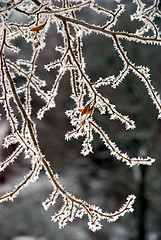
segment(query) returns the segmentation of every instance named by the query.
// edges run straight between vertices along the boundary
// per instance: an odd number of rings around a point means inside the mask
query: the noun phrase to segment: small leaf
[[[31,28],[30,31],[37,32],[38,32],[44,28],[47,22],[47,19],[44,23],[38,26]]]
[[[85,114],[90,114],[92,110],[91,106],[90,108],[90,103],[88,104],[82,109],[78,109],[79,112],[81,112],[81,116],[83,116]]]

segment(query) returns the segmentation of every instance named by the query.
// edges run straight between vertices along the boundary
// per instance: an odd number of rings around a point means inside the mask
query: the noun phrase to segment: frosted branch
[[[131,130],[135,128],[135,122],[129,117],[118,111],[118,107],[113,104],[111,100],[100,91],[104,88],[117,88],[131,71],[144,83],[148,93],[159,113],[157,118],[161,118],[161,102],[159,93],[154,89],[150,75],[150,68],[138,65],[132,61],[122,45],[128,41],[140,44],[161,46],[161,32],[155,20],[161,17],[158,0],[154,0],[153,4],[149,7],[140,0],[132,0],[136,7],[136,12],[131,16],[131,25],[133,20],[137,21],[142,25],[134,32],[125,32],[123,29],[119,31],[115,30],[126,9],[126,4],[117,4],[117,7],[113,10],[95,4],[93,0],[84,0],[76,1],[66,0],[58,1],[54,5],[53,1],[43,1],[39,0],[25,1],[20,0],[18,1],[2,1],[0,12],[0,85],[1,89],[0,102],[5,112],[6,119],[9,123],[9,133],[4,137],[3,148],[7,148],[12,145],[16,146],[10,155],[4,161],[0,163],[0,171],[4,171],[10,165],[23,155],[31,164],[31,169],[21,182],[15,186],[11,192],[7,193],[0,197],[0,202],[8,200],[12,200],[29,184],[38,180],[41,171],[45,172],[50,183],[52,184],[53,190],[51,194],[43,203],[45,210],[52,206],[59,200],[59,195],[62,199],[63,203],[58,212],[52,216],[52,221],[58,222],[60,228],[64,227],[68,221],[73,221],[75,217],[82,218],[84,214],[88,216],[88,226],[93,232],[102,228],[100,221],[105,219],[109,222],[115,221],[126,213],[133,211],[134,195],[129,195],[120,210],[110,213],[102,210],[99,206],[95,206],[87,202],[76,197],[67,191],[60,183],[57,174],[53,173],[50,164],[42,153],[37,134],[37,123],[32,99],[34,91],[34,97],[39,101],[44,101],[37,113],[37,116],[41,121],[45,113],[56,106],[56,97],[59,92],[60,84],[62,80],[68,81],[71,88],[71,92],[70,96],[73,102],[72,108],[66,111],[66,115],[69,117],[72,130],[67,132],[65,136],[66,141],[75,138],[84,137],[81,153],[85,156],[93,152],[92,144],[95,139],[95,133],[97,133],[104,144],[110,152],[111,156],[125,163],[131,167],[135,165],[151,165],[155,160],[151,157],[129,157],[128,153],[123,153],[103,129],[106,129],[95,121],[95,113],[106,114],[110,114],[110,120],[118,120],[125,125],[126,130]],[[114,49],[123,63],[122,70],[115,75],[107,75],[104,79],[100,76],[97,80],[93,80],[87,70],[87,64],[84,55],[84,43],[92,33],[110,40],[111,45],[109,47]],[[45,65],[43,66],[46,71],[46,76],[44,81],[39,74],[39,59],[48,42],[46,38],[50,28],[51,35],[54,27],[54,39],[59,35],[58,42],[61,34],[62,40],[51,51],[52,59],[48,60],[48,54],[45,55]],[[83,13],[84,9],[93,14],[105,15],[100,26],[96,21],[92,24],[85,20],[80,13]],[[21,57],[21,45],[18,49],[15,39],[22,39],[25,47],[31,46],[31,52],[29,57],[25,56]],[[16,12],[21,14],[22,22],[17,21],[13,22],[11,17]],[[55,77],[49,85],[47,75],[49,71],[53,71]],[[53,50],[60,52],[58,57],[52,56]],[[23,81],[17,81],[19,77],[23,77]],[[9,52],[13,53],[9,60]]]

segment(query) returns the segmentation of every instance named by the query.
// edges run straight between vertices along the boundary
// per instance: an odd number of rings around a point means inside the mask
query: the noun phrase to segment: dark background
[[[75,219],[73,223],[68,223],[65,229],[59,230],[57,223],[50,222],[50,218],[59,205],[59,202],[46,213],[41,204],[51,193],[52,188],[43,171],[38,182],[28,185],[13,202],[5,202],[0,205],[0,240],[29,240],[33,238],[41,240],[96,240],[161,240],[161,179],[160,175],[161,169],[161,120],[157,120],[157,111],[151,100],[143,83],[134,74],[130,73],[115,91],[108,86],[101,90],[103,95],[109,98],[110,102],[115,104],[117,108],[122,114],[127,115],[136,122],[136,129],[126,131],[124,126],[118,120],[110,121],[108,113],[102,116],[96,114],[95,119],[109,135],[110,139],[115,142],[123,152],[127,152],[131,157],[138,156],[144,157],[148,155],[157,159],[153,166],[137,166],[130,168],[112,157],[96,134],[93,144],[94,154],[84,157],[80,154],[82,139],[66,142],[63,136],[71,127],[64,111],[73,107],[73,103],[70,97],[71,91],[70,87],[69,74],[67,73],[62,80],[56,100],[56,108],[48,111],[42,121],[36,120],[36,112],[43,103],[33,94],[33,118],[37,125],[39,140],[42,151],[50,162],[54,172],[59,174],[61,182],[66,188],[70,192],[92,204],[99,205],[104,211],[112,212],[120,208],[129,194],[134,193],[137,197],[134,207],[135,211],[126,215],[113,223],[102,222],[103,228],[96,233],[89,231],[87,224],[87,218]],[[100,77],[105,77],[113,74],[117,76],[123,65],[112,45],[112,41],[104,36],[92,34],[84,38],[84,54],[87,65],[87,71],[93,82]],[[122,44],[130,59],[138,65],[144,65],[150,68],[152,83],[158,92],[161,93],[161,80],[160,61],[161,49],[157,46],[128,42],[124,40]],[[54,24],[47,35],[46,46],[40,55],[37,65],[37,75],[46,80],[48,90],[54,82],[56,71],[46,72],[42,66],[60,56],[53,48],[62,43],[61,36],[57,32]],[[30,162],[22,156],[4,172],[0,174],[0,193],[11,190],[13,186],[19,182],[30,169]],[[132,1],[122,1],[126,6],[126,12],[120,17],[115,29],[132,32],[141,25],[137,22],[130,22],[130,16],[136,9]],[[14,43],[22,49],[18,55],[10,54],[9,58],[13,61],[17,58],[30,58],[31,46],[19,37]],[[102,23],[106,18],[84,9],[78,17],[93,23]],[[0,143],[2,138],[10,130],[5,119],[3,110],[1,107],[2,118],[0,126]],[[13,150],[14,146],[6,150],[0,149],[0,161],[4,160]],[[112,9],[116,8],[116,3],[111,0],[103,0],[100,5]],[[24,18],[16,12],[12,17],[15,22],[18,17]],[[161,22],[158,18],[156,21],[159,27]],[[30,236],[30,239],[26,237],[16,238],[18,236]],[[147,4],[153,2],[146,0]]]

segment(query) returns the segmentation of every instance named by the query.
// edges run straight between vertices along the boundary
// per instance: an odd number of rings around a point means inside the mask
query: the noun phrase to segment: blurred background
[[[161,120],[157,120],[157,111],[151,100],[143,83],[133,73],[129,73],[117,89],[113,89],[108,86],[100,90],[111,101],[123,115],[127,115],[136,122],[136,129],[126,131],[124,126],[117,120],[111,122],[108,114],[104,115],[95,114],[95,119],[108,134],[110,139],[115,142],[123,152],[127,152],[131,157],[140,156],[144,157],[148,155],[157,160],[152,166],[137,166],[130,168],[112,157],[96,134],[93,143],[94,153],[84,157],[80,154],[82,139],[65,142],[64,137],[65,133],[71,129],[69,121],[64,111],[73,107],[73,102],[70,98],[71,90],[68,72],[62,79],[56,101],[56,108],[49,111],[40,122],[36,117],[36,112],[44,103],[33,94],[33,119],[37,124],[40,146],[44,154],[51,164],[53,171],[59,174],[61,182],[67,190],[79,198],[83,199],[92,204],[98,205],[105,211],[112,212],[120,208],[129,194],[135,194],[137,198],[134,206],[135,211],[126,215],[113,224],[102,221],[103,227],[100,231],[94,233],[87,229],[87,218],[75,219],[73,223],[69,223],[64,229],[60,230],[57,224],[50,221],[52,215],[58,208],[62,200],[58,198],[58,203],[46,212],[43,208],[41,203],[47,198],[52,191],[52,187],[42,170],[39,181],[22,190],[19,196],[12,202],[5,202],[0,205],[0,240],[99,240],[161,240],[161,140]],[[104,36],[92,34],[84,37],[83,51],[87,66],[87,73],[94,82],[100,77],[104,78],[110,75],[118,75],[123,65],[112,45],[112,41]],[[152,83],[156,90],[161,94],[161,77],[160,64],[161,48],[157,46],[140,44],[121,40],[122,44],[130,59],[138,65],[144,65],[150,68]],[[59,57],[59,53],[55,51],[55,46],[62,45],[62,38],[56,31],[54,24],[47,33],[46,46],[41,53],[37,63],[37,75],[46,80],[47,84],[46,90],[50,89],[57,73],[55,69],[47,72],[43,69],[44,65]],[[27,174],[30,168],[30,161],[22,156],[17,161],[0,174],[0,194],[9,191],[23,179],[24,174]],[[130,0],[122,0],[121,3],[126,3],[126,12],[120,17],[115,29],[133,32],[142,25],[136,21],[130,22],[130,14],[135,13],[136,7]],[[8,57],[14,61],[19,58],[30,59],[32,50],[31,45],[27,43],[21,38],[17,38],[13,43],[21,48],[18,55],[8,53]],[[84,8],[79,14],[78,18],[83,19],[92,23],[101,24],[105,22],[105,17],[97,14]],[[3,142],[3,138],[10,130],[1,105],[0,107],[2,118],[0,125],[0,146]],[[112,0],[96,1],[103,7],[115,10],[117,3]],[[0,147],[0,161],[2,161],[13,151],[15,145],[6,150]],[[23,15],[15,12],[11,17],[11,21],[23,21]],[[156,19],[157,24],[161,27],[161,19]],[[143,2],[149,4],[154,1],[148,0]],[[16,82],[24,80],[19,77]]]

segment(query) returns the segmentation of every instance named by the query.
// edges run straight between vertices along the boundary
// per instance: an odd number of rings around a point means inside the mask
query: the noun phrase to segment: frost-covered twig
[[[63,0],[53,3],[54,1],[45,2],[40,0],[24,1],[10,1],[8,6],[6,2],[1,4],[0,47],[0,80],[1,90],[0,103],[2,104],[6,114],[6,118],[10,125],[10,133],[4,138],[3,147],[7,148],[11,145],[16,144],[16,148],[4,162],[0,163],[0,171],[4,171],[10,164],[15,162],[22,152],[25,158],[31,160],[31,169],[22,182],[15,186],[11,192],[7,193],[0,197],[0,202],[8,200],[13,200],[25,186],[38,180],[40,171],[44,170],[49,180],[53,187],[53,192],[43,205],[46,210],[58,200],[57,197],[61,196],[64,202],[58,213],[55,213],[52,217],[52,221],[58,221],[60,227],[64,227],[68,221],[72,221],[76,217],[80,218],[86,214],[89,219],[88,226],[93,231],[99,230],[102,226],[100,221],[104,219],[109,222],[115,221],[127,212],[133,212],[134,195],[129,195],[125,203],[119,210],[112,213],[103,212],[100,207],[92,205],[83,200],[77,198],[67,191],[59,182],[57,174],[53,173],[49,163],[44,156],[41,150],[38,139],[36,122],[33,119],[32,91],[34,90],[36,96],[45,102],[43,107],[38,110],[37,117],[42,120],[42,118],[48,110],[56,106],[55,98],[58,93],[60,83],[67,71],[70,73],[71,96],[75,106],[71,109],[66,111],[66,115],[70,118],[70,123],[74,128],[65,135],[66,140],[73,138],[84,137],[83,146],[81,153],[85,156],[92,151],[92,142],[94,138],[93,132],[96,132],[107,148],[114,157],[124,162],[129,166],[143,164],[149,165],[153,163],[154,159],[150,157],[129,157],[128,153],[123,153],[109,137],[107,133],[103,130],[105,126],[100,126],[95,119],[95,112],[99,110],[100,114],[110,114],[110,120],[118,119],[124,124],[126,129],[132,130],[136,127],[133,120],[118,111],[116,106],[112,104],[108,97],[101,94],[101,88],[111,87],[115,88],[119,86],[131,71],[144,82],[150,96],[159,113],[158,118],[161,118],[161,103],[160,96],[153,87],[150,77],[150,70],[145,66],[139,66],[130,59],[121,42],[122,40],[134,42],[138,44],[155,45],[161,45],[161,35],[160,30],[155,21],[156,17],[161,17],[161,13],[158,7],[159,1],[155,0],[149,8],[140,0],[134,0],[133,2],[137,7],[136,11],[131,17],[131,21],[136,20],[142,23],[142,26],[133,33],[122,30],[118,31],[114,29],[124,13],[126,6],[120,4],[113,10],[95,4],[94,0],[85,1],[83,0],[78,1]],[[92,34],[97,34],[113,40],[110,47],[114,48],[121,59],[123,63],[123,69],[115,76],[108,76],[103,79],[101,76],[95,81],[91,78],[87,72],[83,49],[84,37]],[[46,36],[51,26],[56,27],[58,35],[60,33],[64,42],[54,48],[61,54],[59,58],[45,64],[44,69],[48,71],[57,71],[55,79],[47,91],[44,87],[49,83],[37,75],[37,61],[41,52],[46,50]],[[92,24],[87,21],[81,19],[80,12],[85,8],[97,14],[101,14],[108,18],[101,26],[96,23]],[[24,59],[17,58],[16,54],[21,50],[15,46],[14,40],[19,37],[32,46],[32,53],[29,59],[24,55]],[[16,11],[26,16],[24,22],[11,22],[11,16]],[[15,79],[22,76],[24,81],[16,83]],[[8,51],[12,51],[12,61],[8,56]]]

